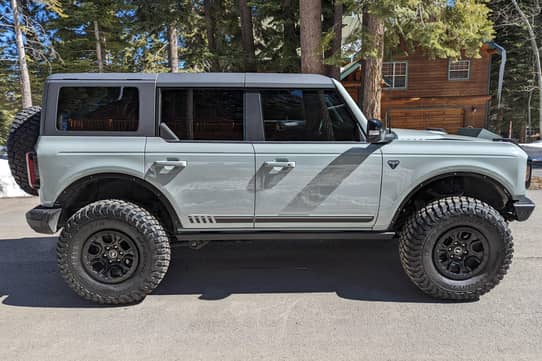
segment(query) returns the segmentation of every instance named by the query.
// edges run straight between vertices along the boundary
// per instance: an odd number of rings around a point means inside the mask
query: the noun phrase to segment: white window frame
[[[391,64],[392,66],[392,82],[391,86],[387,87],[383,86],[383,90],[406,90],[408,87],[408,61],[392,61],[388,62],[383,62],[383,65],[387,65]],[[395,84],[396,77],[401,76],[401,77],[404,75],[396,75],[396,66],[399,64],[404,64],[405,66],[405,85],[402,87],[396,87]],[[384,74],[382,71],[382,75],[384,79]]]
[[[451,81],[466,81],[470,80],[471,76],[471,61],[470,59],[466,59],[458,60],[454,61],[450,59],[448,65],[448,80]],[[458,63],[460,62],[465,62],[468,64],[467,73],[467,77],[465,78],[452,78],[452,73],[458,73],[466,71],[464,70],[452,70],[452,64]]]

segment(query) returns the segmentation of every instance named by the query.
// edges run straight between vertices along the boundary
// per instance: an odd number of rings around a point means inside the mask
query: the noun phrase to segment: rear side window
[[[162,89],[161,94],[161,122],[165,123],[176,135],[180,140],[226,140],[235,141],[244,139],[243,116],[243,92],[239,90],[201,89]]]
[[[266,90],[261,92],[262,107],[264,122],[265,137],[266,141],[360,141],[361,137],[359,128],[348,108],[338,93],[333,90],[312,90],[291,89],[287,90]]]
[[[63,131],[137,131],[139,123],[139,100],[138,89],[135,87],[61,87],[59,95],[57,113],[57,129]]]

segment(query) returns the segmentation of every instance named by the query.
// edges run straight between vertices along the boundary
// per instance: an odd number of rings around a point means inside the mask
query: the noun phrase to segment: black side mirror
[[[367,123],[368,142],[373,143],[380,143],[385,141],[385,134],[386,132],[381,121],[377,119],[369,119]]]

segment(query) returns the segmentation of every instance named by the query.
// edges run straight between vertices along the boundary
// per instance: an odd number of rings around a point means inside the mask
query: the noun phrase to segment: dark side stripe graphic
[[[263,223],[311,223],[315,222],[330,223],[365,223],[370,222],[375,218],[371,216],[348,216],[344,217],[322,216],[307,216],[303,217],[291,216],[280,216],[258,217],[255,218],[247,216],[243,217],[214,216],[216,223],[250,223],[255,219],[256,222]]]
[[[345,179],[369,157],[374,152],[382,146],[381,144],[370,144],[366,147],[355,147],[351,148],[340,155],[331,162],[310,181],[289,203],[279,214],[298,213],[307,213],[319,207],[340,185]]]

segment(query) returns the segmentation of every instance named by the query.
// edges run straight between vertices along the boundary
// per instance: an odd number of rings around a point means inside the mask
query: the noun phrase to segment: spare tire
[[[26,153],[34,151],[40,130],[41,107],[35,106],[23,109],[16,114],[11,126],[8,136],[7,147],[8,157],[8,161],[12,175],[19,187],[27,193],[33,195],[38,195],[38,191],[29,186],[26,162]]]

